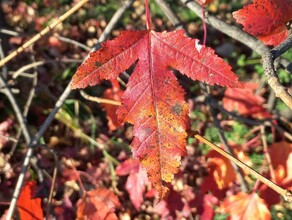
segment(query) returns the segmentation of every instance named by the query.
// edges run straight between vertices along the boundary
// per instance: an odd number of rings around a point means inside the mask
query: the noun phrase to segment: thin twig
[[[90,0],[82,0],[79,2],[73,7],[65,13],[58,18],[57,19],[57,20],[50,25],[48,26],[39,33],[32,38],[17,49],[13,52],[0,61],[0,67],[1,67],[12,59],[16,56],[22,52],[27,48],[49,32],[53,29],[60,23],[62,22],[67,18],[74,13],[86,3]]]
[[[59,99],[56,103],[54,108],[46,119],[45,121],[39,130],[35,135],[28,146],[28,149],[23,163],[21,172],[18,178],[17,182],[10,205],[7,215],[7,220],[11,219],[16,206],[16,205],[20,192],[25,176],[26,171],[27,172],[29,166],[29,162],[32,156],[33,152],[34,146],[37,145],[38,141],[43,135],[54,118],[56,114],[70,93],[70,82]]]
[[[22,67],[15,72],[14,73],[12,76],[13,79],[15,79],[22,73],[29,69],[37,67],[43,65],[51,63],[81,63],[84,61],[80,59],[62,59],[60,60],[53,60],[39,61],[32,63],[29,64]]]
[[[32,85],[31,89],[29,93],[29,95],[26,102],[24,106],[23,115],[24,118],[26,118],[29,110],[29,108],[32,102],[34,96],[37,83],[37,75],[36,66],[33,74],[30,74],[33,76],[32,81]],[[8,155],[7,154],[7,159],[10,159],[14,152],[16,148],[20,137],[22,133],[22,128],[20,128],[17,133],[16,138],[18,141],[14,143]],[[34,57],[32,56],[33,61],[34,61]],[[30,142],[26,143],[29,144],[29,143]]]
[[[82,90],[81,89],[80,94],[81,94],[83,98],[87,99],[87,100],[99,103],[108,104],[119,106],[121,105],[121,102],[113,100],[107,99],[91,96],[86,93]]]
[[[291,141],[292,141],[292,135],[286,131],[281,127],[278,125],[273,123],[272,121],[277,118],[266,119],[260,120],[262,119],[250,119],[239,115],[233,112],[231,112],[227,110],[216,102],[217,101],[210,101],[209,103],[215,108],[219,110],[220,112],[229,116],[232,118],[236,118],[235,119],[240,121],[243,123],[250,125],[262,125],[267,126],[274,127],[287,138]],[[279,120],[282,120],[280,117]]]
[[[7,79],[8,73],[7,75],[8,71],[6,65],[4,65],[2,69],[3,78],[6,79]],[[3,59],[4,57],[4,53],[2,45],[2,40],[0,37],[0,59]]]
[[[25,116],[21,114],[21,111],[9,87],[4,80],[0,74],[0,87],[3,87],[3,91],[2,91],[7,97],[13,109],[16,114],[17,119],[20,125],[20,131],[22,130],[24,131],[22,132],[25,138],[26,143],[29,144],[31,140],[31,139],[26,122]],[[40,182],[43,178],[43,176],[41,172],[38,168],[36,164],[36,160],[32,160],[31,163],[32,167],[35,169],[40,180]],[[21,134],[19,131],[18,137],[17,135],[17,140],[19,140],[20,134]],[[5,68],[3,68],[4,73],[6,71],[8,70]],[[2,46],[0,43],[0,48],[2,52]],[[19,142],[14,142],[14,146],[17,146],[15,145]],[[10,153],[6,159],[8,160],[10,155]],[[0,55],[2,59],[3,54],[1,53]],[[4,74],[2,75],[7,75],[5,74]]]
[[[46,214],[46,218],[44,219],[48,219],[50,211],[51,203],[53,196],[54,189],[56,181],[57,174],[57,170],[58,160],[56,153],[52,150],[50,148],[49,152],[53,154],[54,158],[55,165],[54,166],[52,181],[51,185],[50,192],[47,204]]]
[[[0,33],[1,33],[12,36],[19,36],[19,33],[15,31],[3,28],[0,29]]]
[[[211,25],[212,27],[236,40],[247,46],[257,53],[262,56],[268,52],[269,48],[264,45],[258,40],[257,39],[238,28],[227,23],[221,20],[214,16],[206,14],[205,12],[205,19],[206,23]],[[195,13],[198,17],[202,18],[201,11],[201,6],[196,1],[186,0],[179,0]],[[279,61],[284,68],[289,72],[292,73],[292,69],[290,66],[290,62],[285,59],[280,59]]]
[[[276,179],[274,170],[272,166],[272,163],[270,155],[268,151],[267,140],[265,132],[265,126],[261,125],[260,128],[262,140],[263,145],[264,153],[266,157],[266,159],[270,172],[271,178],[273,182],[276,182]]]
[[[227,140],[224,134],[223,130],[221,126],[214,108],[210,105],[209,104],[210,108],[211,114],[213,118],[215,127],[217,128],[219,138],[224,147],[224,148],[229,154],[233,156],[234,154],[233,150],[229,147]],[[232,162],[232,166],[236,173],[239,179],[241,184],[240,183],[243,192],[248,192],[249,190],[248,184],[244,178],[244,174],[240,168],[239,166]]]
[[[171,8],[168,3],[163,0],[155,0],[158,5],[160,8],[164,13],[170,21],[174,26],[177,29],[182,29],[184,28],[181,21],[180,20],[176,13],[175,14]]]
[[[98,40],[99,43],[105,41],[107,39],[111,32],[113,30],[117,23],[121,18],[127,9],[131,6],[134,1],[135,0],[126,0],[122,5],[115,13],[107,25],[103,32],[100,36]],[[95,47],[96,50],[98,46],[98,43]]]
[[[3,91],[2,91],[6,96],[11,104],[13,109],[15,113],[21,128],[23,131],[24,137],[27,143],[28,143],[32,140],[31,139],[29,132],[27,128],[26,122],[15,99],[9,87],[4,80],[0,74],[0,86],[3,87]]]
[[[18,139],[14,138],[7,136],[3,135],[0,131],[0,139],[7,141],[16,142],[18,141],[16,140]]]
[[[280,56],[284,53],[290,48],[292,47],[292,33],[286,40],[279,45],[273,49],[269,51],[264,55],[262,60],[265,73],[267,80],[268,83],[275,93],[276,97],[279,97],[292,111],[292,97],[279,81],[277,74],[275,70],[274,63],[275,59]]]
[[[55,106],[39,130],[35,135],[32,140],[28,146],[28,148],[22,168],[21,173],[19,176],[13,195],[7,215],[7,220],[11,219],[16,206],[16,205],[20,192],[24,179],[26,173],[28,168],[30,159],[32,156],[34,146],[38,144],[38,141],[43,135],[59,110],[69,95],[71,91],[70,86],[71,82],[69,82],[65,90],[56,103]],[[82,6],[81,3],[85,4],[88,0],[84,0],[77,4],[78,5]],[[109,35],[111,31],[111,29],[109,28],[104,29],[107,30]],[[10,58],[2,64],[2,65],[9,61],[12,57]],[[104,36],[109,36],[106,34],[102,34],[101,37]],[[103,41],[100,37],[99,42]],[[111,24],[111,28],[115,27]],[[2,87],[6,87],[5,83]],[[128,2],[133,2],[133,0],[132,0]],[[68,12],[63,15],[68,14]],[[1,88],[1,84],[0,82],[0,86]],[[125,9],[123,12],[124,13]],[[59,19],[60,20],[61,16]],[[49,26],[50,27],[53,25]]]
[[[264,177],[260,174],[244,163],[239,160],[235,158],[225,151],[211,142],[206,139],[200,135],[199,134],[195,134],[194,137],[200,141],[207,145],[228,159],[235,163],[244,170],[254,176],[266,185],[278,193],[282,196],[283,196],[286,201],[291,202],[292,202],[292,192],[288,190],[282,188],[276,184],[269,180]]]
[[[253,192],[256,192],[259,186],[261,181],[258,179],[257,179],[255,183],[253,188]],[[259,172],[261,175],[263,173],[265,166],[266,160],[264,159],[260,169]]]
[[[81,48],[89,52],[91,51],[91,48],[79,42],[69,38],[61,36],[57,35],[59,36],[56,36],[59,40],[64,42],[69,43],[76,46]]]
[[[202,20],[204,33],[203,40],[203,45],[206,45],[207,33],[207,28],[205,20],[205,4],[202,4],[201,9],[202,7],[202,15],[201,13],[202,17]]]

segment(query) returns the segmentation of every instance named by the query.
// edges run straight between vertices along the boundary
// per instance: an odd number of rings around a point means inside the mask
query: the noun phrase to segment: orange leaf
[[[125,92],[122,98],[122,105],[117,112],[119,121],[128,122],[134,125],[134,139],[132,143],[134,157],[139,159],[147,172],[149,179],[154,185],[162,198],[167,190],[165,183],[171,182],[181,163],[181,156],[186,155],[186,129],[189,125],[188,106],[184,99],[184,91],[172,73],[170,67],[178,70],[194,80],[199,80],[213,85],[217,84],[235,87],[240,86],[237,76],[231,71],[231,67],[215,54],[212,49],[198,44],[198,40],[194,40],[185,37],[183,30],[159,33],[148,29],[143,31],[125,31],[114,40],[103,43],[101,49],[90,54],[89,58],[80,66],[73,78],[71,88],[83,88],[89,85],[93,86],[105,79],[114,79],[123,71],[138,60],[133,73],[130,78]]]
[[[34,197],[34,193],[36,189],[36,181],[28,181],[24,186],[21,191],[18,201],[17,200],[17,205],[21,219],[30,220],[34,220],[38,219],[42,220],[44,218],[43,213],[41,206],[41,200],[40,198],[36,198]]]
[[[230,214],[230,220],[239,220],[243,219],[254,220],[267,220],[271,219],[271,215],[264,200],[259,197],[256,193],[248,194],[247,194],[243,192],[239,192],[238,194],[227,197],[221,205],[220,210],[220,212],[227,214]]]
[[[225,157],[220,154],[216,151],[215,150],[211,150],[206,156],[208,163],[208,170],[209,174],[206,178],[205,176],[204,182],[202,186],[202,191],[216,190],[217,187],[220,191],[221,190],[229,186],[234,182],[236,178],[236,174],[229,160]],[[249,165],[251,165],[251,161],[250,160],[242,150],[240,145],[231,145],[230,146],[233,150],[233,151],[237,158]],[[212,183],[216,182],[216,186]]]
[[[243,30],[256,37],[261,40],[264,44],[277,46],[280,43],[288,36],[288,30],[286,26],[286,23],[292,20],[292,0],[254,0],[253,3],[245,6],[240,10],[233,13],[233,17],[237,20],[236,21],[244,26]]]
[[[114,212],[116,208],[120,208],[122,206],[121,205],[116,195],[111,191],[107,189],[103,189],[99,188],[101,189],[97,189],[89,191],[84,194],[81,199],[78,200],[77,205],[77,219],[80,220],[116,220],[118,219],[115,213]]]

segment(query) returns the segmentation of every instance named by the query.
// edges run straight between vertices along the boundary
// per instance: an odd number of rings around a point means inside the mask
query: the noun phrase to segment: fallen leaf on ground
[[[111,191],[107,189],[100,188],[98,189],[92,190],[87,192],[83,195],[81,199],[78,200],[77,205],[77,219],[80,220],[118,220],[118,219],[115,213],[115,209],[121,207],[121,205],[119,201],[117,196]]]
[[[148,181],[147,175],[146,171],[141,168],[139,161],[132,159],[128,159],[119,165],[116,169],[116,174],[119,176],[129,175],[127,179],[126,185],[126,189],[130,196],[131,201],[136,209],[139,210],[142,203],[143,203],[144,197],[143,199],[143,194],[145,191],[146,185]]]
[[[229,214],[230,215],[229,219],[232,220],[248,219],[251,220],[267,220],[271,219],[271,215],[269,210],[264,200],[259,197],[256,193],[247,194],[243,192],[239,192],[238,194],[227,197],[223,202],[220,207],[220,212],[225,214]]]

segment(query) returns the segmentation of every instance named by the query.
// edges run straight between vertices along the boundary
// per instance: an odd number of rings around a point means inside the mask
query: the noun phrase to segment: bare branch
[[[79,2],[73,7],[65,13],[62,15],[54,22],[50,25],[48,26],[39,33],[32,38],[28,41],[13,52],[4,58],[0,60],[0,67],[1,67],[12,59],[16,56],[22,52],[27,48],[49,32],[53,29],[60,23],[62,22],[74,13],[86,3],[90,0],[82,0]]]
[[[182,23],[179,18],[172,10],[168,3],[167,3],[163,0],[155,0],[156,2],[165,14],[167,17],[175,27],[177,29],[183,29],[183,27]]]
[[[290,36],[283,42],[279,45],[273,49],[267,52],[263,57],[263,65],[265,72],[267,80],[267,81],[275,93],[276,97],[279,97],[292,111],[292,97],[279,81],[274,65],[274,62],[276,58],[280,56],[284,53],[290,48],[292,47],[292,36],[290,33]]]
[[[46,119],[45,121],[39,130],[35,135],[28,146],[28,149],[22,166],[21,173],[18,178],[16,186],[13,195],[7,215],[7,220],[10,220],[12,217],[20,192],[25,176],[26,171],[27,172],[29,165],[29,163],[33,153],[34,146],[38,144],[38,141],[43,135],[59,110],[69,95],[71,90],[70,89],[70,82],[59,99],[56,103],[54,108]]]
[[[88,94],[81,90],[80,93],[84,99],[85,98],[87,100],[99,103],[109,104],[119,106],[121,105],[121,102],[113,100],[101,98],[88,95]]]
[[[59,40],[64,42],[69,43],[76,46],[81,48],[89,52],[91,51],[91,48],[79,42],[69,38],[61,36],[56,36]]]
[[[65,90],[56,103],[55,106],[39,130],[35,135],[28,146],[28,149],[22,167],[21,173],[17,181],[17,182],[10,205],[7,215],[7,220],[10,220],[12,217],[20,192],[24,179],[26,173],[29,166],[29,162],[32,156],[34,147],[38,144],[38,141],[43,135],[51,123],[57,113],[69,95],[71,91],[70,86],[71,82],[69,82]],[[108,32],[108,34],[111,32],[114,27],[113,23],[110,28],[106,28]],[[14,57],[12,57],[8,60],[3,63],[4,64]],[[104,35],[100,35],[106,37],[109,35],[105,34]],[[134,1],[132,0],[130,1],[126,1],[131,3]],[[27,70],[23,68],[21,72]],[[5,81],[3,87],[6,88]],[[85,1],[81,1],[83,2],[83,4],[89,0]],[[35,67],[35,64],[34,66],[30,66],[30,68]],[[40,66],[44,63],[39,63]],[[101,38],[100,37],[99,42],[101,42]],[[122,14],[118,15],[122,17]],[[124,14],[125,10],[123,10]],[[0,87],[2,86],[0,83]],[[127,8],[129,7],[128,5]]]
[[[123,4],[115,13],[112,18],[107,25],[103,32],[100,36],[98,40],[98,42],[102,42],[107,39],[111,32],[114,28],[117,23],[121,18],[122,16],[125,12],[132,4],[135,1],[133,0],[128,0],[123,3]],[[95,48],[96,50],[96,47]]]
[[[38,66],[39,66],[50,63],[82,63],[83,60],[79,59],[64,59],[62,60],[53,60],[39,61],[32,63],[29,64],[22,67],[15,72],[13,73],[12,78],[15,79],[22,73],[29,69],[34,68]]]
[[[219,138],[224,147],[224,148],[230,155],[234,157],[235,154],[234,153],[230,146],[229,147],[228,142],[225,136],[224,131],[220,124],[220,122],[217,116],[218,114],[210,103],[210,101],[208,101],[207,102],[210,107],[210,111],[214,121],[214,124],[217,129]],[[248,184],[244,178],[244,174],[240,168],[236,163],[232,162],[231,164],[236,173],[238,178],[239,178],[241,185],[240,183],[243,192],[248,192],[249,190]],[[207,94],[206,93],[207,97],[212,96],[208,94]],[[208,98],[206,99],[208,100]]]

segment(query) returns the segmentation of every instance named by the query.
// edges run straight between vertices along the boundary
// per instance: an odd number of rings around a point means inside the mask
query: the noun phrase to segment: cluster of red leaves
[[[280,202],[280,196],[268,188],[264,185],[259,188],[259,196],[256,192],[248,193],[239,192],[225,197],[224,192],[236,185],[236,177],[229,161],[214,151],[210,151],[206,156],[208,159],[208,169],[209,175],[204,178],[200,191],[196,192],[189,186],[184,186],[183,190],[175,190],[171,188],[166,198],[154,206],[152,211],[160,215],[162,219],[184,218],[188,218],[195,208],[197,213],[204,219],[212,219],[215,214],[215,208],[217,208],[216,213],[229,214],[231,219],[261,219],[266,220],[271,218],[269,207]],[[84,193],[76,204],[77,210],[77,219],[119,219],[115,212],[122,207],[118,196],[110,190],[105,188],[97,188]],[[129,194],[132,203],[136,210],[141,210],[141,204],[150,198],[154,197],[156,193],[152,190],[146,192],[147,177],[146,173],[141,167],[139,161],[132,159],[127,159],[116,168],[116,174],[120,176],[128,176],[125,187]],[[269,152],[272,156],[272,165],[277,178],[276,179],[277,184],[292,190],[292,176],[291,172],[292,144],[285,142],[279,142],[269,146]],[[36,182],[30,180],[23,188],[19,200],[17,204],[21,218],[28,219],[43,219],[43,213],[41,203],[41,199],[35,197],[36,189]],[[238,145],[231,145],[237,157],[247,164],[251,165],[250,160]],[[213,192],[209,195],[207,192]]]
[[[254,0],[253,3],[245,6],[240,10],[233,13],[233,17],[237,20],[236,21],[244,26],[244,30],[249,33],[261,40],[264,44],[276,46],[288,37],[288,30],[286,24],[292,20],[292,0]]]

